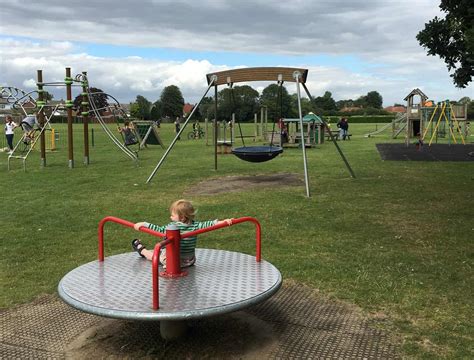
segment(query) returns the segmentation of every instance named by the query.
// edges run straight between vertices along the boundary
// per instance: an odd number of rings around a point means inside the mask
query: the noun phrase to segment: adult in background
[[[15,123],[10,115],[7,115],[5,121],[5,134],[9,150],[9,154],[12,154],[14,147],[13,148],[14,129],[19,126]]]
[[[345,140],[348,134],[348,130],[349,126],[347,118],[344,117],[340,119],[341,120],[337,123],[337,127],[341,130],[339,130],[339,139]]]
[[[179,117],[176,117],[176,119],[174,123],[175,127],[175,131],[177,135],[178,134],[180,130],[180,122]],[[178,140],[180,140],[180,137],[178,137]]]
[[[288,131],[286,126],[284,123],[283,118],[280,118],[278,122],[278,126],[280,130],[280,133],[281,145],[288,142]]]

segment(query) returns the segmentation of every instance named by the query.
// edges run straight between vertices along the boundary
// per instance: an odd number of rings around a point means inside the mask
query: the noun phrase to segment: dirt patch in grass
[[[189,188],[185,193],[186,195],[190,194],[197,195],[210,195],[222,193],[243,191],[258,188],[265,188],[272,189],[276,187],[293,186],[303,186],[304,182],[299,175],[292,173],[276,173],[278,174],[243,176],[231,176],[215,178],[210,180],[203,181]]]

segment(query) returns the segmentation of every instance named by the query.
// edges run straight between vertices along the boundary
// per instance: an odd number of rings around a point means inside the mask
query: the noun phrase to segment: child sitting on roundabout
[[[209,227],[215,225],[226,223],[228,226],[232,225],[232,219],[218,220],[212,220],[199,222],[194,220],[196,212],[191,202],[187,200],[181,199],[172,203],[169,209],[171,214],[170,218],[172,222],[165,226],[156,225],[146,222],[139,222],[134,224],[134,229],[139,230],[142,226],[158,232],[165,233],[167,225],[173,225],[177,226],[181,234],[192,231]],[[183,236],[180,243],[180,249],[181,267],[188,267],[193,265],[196,260],[195,255],[195,251],[197,240],[197,236],[193,236],[187,238]],[[138,238],[132,241],[132,247],[139,255],[148,260],[152,260],[153,254],[153,250],[147,250]],[[166,249],[162,248],[160,255],[160,264],[166,267]]]

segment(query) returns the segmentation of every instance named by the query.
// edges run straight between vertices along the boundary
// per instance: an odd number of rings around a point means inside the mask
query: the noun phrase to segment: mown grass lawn
[[[472,304],[474,223],[472,219],[474,164],[465,162],[398,162],[382,161],[374,146],[378,142],[392,142],[387,134],[374,138],[366,138],[362,135],[376,125],[352,124],[352,141],[339,142],[358,178],[351,179],[333,144],[327,143],[307,151],[312,198],[305,198],[305,188],[277,186],[257,191],[250,189],[215,195],[185,195],[197,205],[199,219],[256,216],[263,226],[263,257],[278,267],[286,279],[291,278],[319,289],[322,294],[360,306],[367,315],[394,333],[402,343],[402,356],[421,358],[472,358]],[[13,171],[7,172],[7,155],[0,152],[0,178],[2,186],[1,233],[2,241],[0,306],[4,308],[27,302],[43,293],[54,293],[61,277],[70,270],[97,257],[97,225],[101,218],[112,215],[133,221],[148,220],[162,224],[169,220],[168,206],[189,188],[203,180],[228,176],[282,173],[298,173],[303,180],[303,165],[300,149],[289,149],[272,161],[260,164],[246,163],[230,155],[219,156],[219,170],[214,170],[213,148],[203,140],[179,142],[150,184],[144,183],[164,152],[160,147],[151,146],[139,154],[140,162],[138,167],[113,146],[100,129],[95,125],[95,145],[91,150],[91,165],[82,165],[82,135],[80,125],[75,125],[75,169],[68,169],[67,149],[63,143],[57,152],[47,154],[47,168],[39,168],[39,152],[31,153],[25,173],[19,161],[12,163]],[[252,225],[241,225],[200,237],[200,247],[221,248],[254,253]],[[106,255],[130,251],[130,241],[137,233],[115,225],[106,225]],[[164,124],[161,130],[163,140],[169,145],[173,136],[172,125]],[[143,240],[151,246],[154,240],[144,235]],[[57,126],[64,138],[64,126]]]

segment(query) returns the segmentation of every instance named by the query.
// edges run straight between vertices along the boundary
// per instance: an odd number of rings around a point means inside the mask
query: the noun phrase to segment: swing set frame
[[[219,85],[227,85],[232,87],[234,83],[245,82],[270,81],[275,81],[281,86],[286,82],[292,82],[296,84],[301,137],[304,138],[303,127],[303,117],[302,113],[300,85],[301,85],[310,99],[313,99],[305,84],[307,79],[308,69],[284,67],[256,67],[252,68],[243,68],[210,73],[206,75],[208,86],[204,94],[198,103],[194,106],[192,111],[188,116],[180,130],[177,134],[148,178],[146,184],[151,181],[165,160],[184,130],[197,109],[212,87],[214,87],[214,132],[214,169],[217,170],[218,162],[217,125],[216,127],[218,108],[217,96]],[[306,192],[307,197],[311,196],[310,192],[307,159],[305,146],[301,146],[302,151]],[[355,175],[343,153],[332,134],[328,131],[332,140],[350,173],[351,177],[355,178]],[[248,159],[254,155],[244,155],[248,158],[242,160],[252,161]],[[329,130],[327,123],[322,119],[325,128]],[[268,152],[265,148],[261,151]],[[274,154],[273,158],[279,154]]]

